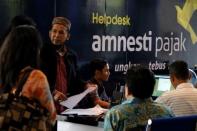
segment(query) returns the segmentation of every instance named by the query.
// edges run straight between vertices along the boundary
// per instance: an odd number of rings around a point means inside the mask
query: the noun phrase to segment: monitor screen
[[[153,96],[158,97],[159,96],[166,91],[168,91],[173,90],[173,86],[171,84],[170,77],[166,75],[155,75],[156,82],[155,85],[154,89]]]

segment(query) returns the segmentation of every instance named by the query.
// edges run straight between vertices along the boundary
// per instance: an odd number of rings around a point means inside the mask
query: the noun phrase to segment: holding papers
[[[94,116],[100,115],[106,112],[107,112],[108,109],[105,109],[101,107],[98,105],[97,104],[94,108],[82,109],[73,109],[87,94],[95,90],[96,90],[97,87],[92,87],[88,88],[83,92],[77,95],[72,96],[67,99],[67,100],[60,102],[61,105],[66,107],[68,108],[70,108],[61,113],[62,114],[68,115],[71,114],[83,115]]]
[[[88,88],[83,92],[77,95],[72,96],[67,99],[67,100],[60,102],[61,105],[66,107],[70,109],[71,109],[77,105],[87,94],[95,90],[96,90],[97,87],[90,87]]]

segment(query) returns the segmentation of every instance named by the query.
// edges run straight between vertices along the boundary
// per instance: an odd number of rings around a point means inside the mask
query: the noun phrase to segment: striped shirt
[[[156,102],[163,103],[170,107],[176,116],[194,115],[196,115],[197,113],[197,89],[190,83],[181,83],[175,88],[177,89],[167,92],[166,92],[161,96],[156,99]]]

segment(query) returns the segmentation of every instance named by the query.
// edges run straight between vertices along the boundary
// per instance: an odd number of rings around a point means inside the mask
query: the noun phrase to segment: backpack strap
[[[27,70],[26,68],[22,77],[19,81],[16,91],[14,95],[17,97],[19,96],[21,91],[22,91],[23,86],[27,80],[27,79],[32,71],[34,69],[30,67],[27,68]]]

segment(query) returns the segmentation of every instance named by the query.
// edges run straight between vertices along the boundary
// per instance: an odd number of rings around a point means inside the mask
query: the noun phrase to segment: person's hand
[[[86,85],[86,89],[90,90],[88,91],[91,92],[95,91],[98,87],[96,84],[87,83]]]
[[[55,90],[53,94],[54,94],[54,100],[59,102],[63,101],[67,99],[66,94],[65,96],[62,92]]]

